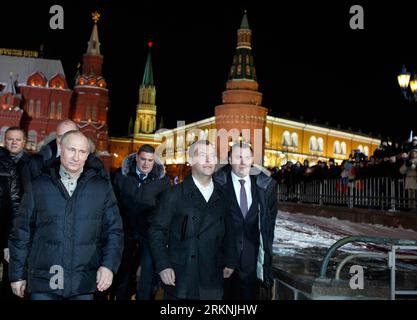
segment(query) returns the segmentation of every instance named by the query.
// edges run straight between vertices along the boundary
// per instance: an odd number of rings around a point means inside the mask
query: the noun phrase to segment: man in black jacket
[[[6,149],[0,148],[0,249],[1,257],[0,261],[2,262],[3,268],[2,280],[0,290],[0,299],[10,298],[12,296],[8,279],[8,265],[10,256],[7,242],[11,229],[11,223],[18,210],[20,202],[20,187],[19,180],[15,164],[9,157],[8,151]]]
[[[151,255],[148,237],[149,221],[153,214],[158,201],[162,192],[166,190],[170,185],[169,177],[165,175],[165,167],[156,161],[155,150],[151,145],[142,145],[136,154],[132,154],[125,158],[121,167],[115,172],[113,182],[115,194],[118,200],[120,212],[123,218],[125,234],[125,247],[122,262],[115,280],[114,289],[116,300],[128,300],[130,297],[130,285],[136,273],[136,267],[139,262],[140,258],[140,274],[137,280],[136,300],[149,300],[154,292],[152,289],[158,281]],[[139,246],[139,257],[135,256],[137,243]]]
[[[272,246],[274,234],[275,221],[277,214],[277,184],[272,178],[264,173],[257,167],[253,167],[253,152],[249,144],[243,143],[236,143],[232,147],[229,159],[230,166],[226,166],[216,172],[215,180],[225,188],[234,223],[235,239],[237,246],[237,253],[240,258],[238,267],[230,279],[225,281],[225,291],[224,300],[234,299],[254,300],[257,296],[258,278],[264,289],[271,290],[273,281],[272,272]]]
[[[32,174],[32,171],[37,171],[37,169],[33,170],[33,169],[30,165],[32,162],[32,158],[25,149],[27,141],[27,135],[25,130],[19,127],[11,127],[6,130],[5,135],[5,146],[8,151],[10,159],[16,164],[17,174],[18,172],[21,188],[21,194],[23,194],[25,188],[30,188],[30,182]]]
[[[92,300],[94,291],[104,291],[111,285],[113,277],[120,263],[123,247],[123,230],[115,196],[107,177],[101,170],[86,163],[90,146],[87,138],[80,131],[68,131],[62,138],[60,144],[61,156],[32,181],[32,189],[24,194],[18,214],[14,221],[13,229],[9,239],[10,259],[9,276],[14,293],[20,297],[24,296],[26,284],[32,300],[61,300],[65,299]]]
[[[189,161],[192,167],[190,175],[186,177],[183,183],[175,185],[165,192],[151,225],[150,232],[150,243],[157,270],[164,285],[165,299],[221,299],[223,295],[223,278],[229,278],[237,264],[237,260],[232,221],[223,188],[211,179],[217,162],[215,148],[208,141],[200,140],[191,145],[189,151]]]

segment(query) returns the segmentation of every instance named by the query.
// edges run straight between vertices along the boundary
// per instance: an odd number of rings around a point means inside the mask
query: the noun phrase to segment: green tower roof
[[[240,27],[240,29],[250,29],[248,21],[247,16],[246,10],[245,10],[242,20]]]
[[[149,42],[148,47],[149,45],[149,50],[146,62],[144,75],[143,78],[142,85],[147,86],[154,86],[153,72],[152,65],[151,52],[152,42]]]

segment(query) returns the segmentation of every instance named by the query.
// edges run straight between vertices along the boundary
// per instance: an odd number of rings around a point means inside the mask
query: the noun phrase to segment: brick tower
[[[98,36],[97,22],[100,16],[96,11],[93,15],[94,24],[87,50],[83,57],[83,61],[82,74],[77,77],[74,89],[75,100],[71,118],[75,121],[82,132],[92,139],[96,146],[96,150],[105,162],[105,157],[109,155],[108,150],[108,136],[107,115],[109,103],[108,91],[105,79],[102,76],[102,71],[103,57],[100,53],[100,44]]]
[[[225,129],[228,133],[228,144],[218,140],[220,151],[220,160],[224,161],[227,154],[227,150],[231,142],[240,139],[251,143],[254,150],[255,159],[255,163],[263,165],[264,143],[264,136],[267,112],[267,109],[261,106],[262,100],[262,95],[258,90],[258,86],[252,52],[251,42],[252,32],[249,26],[246,12],[245,11],[240,28],[237,32],[237,47],[226,85],[226,90],[222,95],[222,104],[215,108],[215,115],[216,127],[218,134]]]

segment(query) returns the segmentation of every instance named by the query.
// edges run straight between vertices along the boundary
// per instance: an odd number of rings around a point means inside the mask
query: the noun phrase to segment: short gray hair
[[[73,130],[66,132],[62,137],[60,141],[61,145],[67,144],[66,143],[70,136],[75,135],[82,137],[86,139],[88,148],[88,152],[91,153],[92,151],[92,147],[89,138],[80,131],[78,130]]]
[[[198,145],[212,146],[214,149],[214,146],[210,141],[206,140],[197,140],[191,144],[189,148],[188,153],[190,159],[194,158],[196,149]]]

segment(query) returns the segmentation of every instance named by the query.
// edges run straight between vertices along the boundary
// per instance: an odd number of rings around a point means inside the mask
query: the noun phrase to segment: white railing
[[[386,177],[382,178],[372,178],[350,181],[343,179],[317,180],[292,184],[287,184],[283,183],[278,185],[278,197],[280,201],[289,201],[301,203],[309,203],[321,205],[336,205],[340,206],[370,208],[393,211],[401,210],[416,209],[416,191],[405,189],[405,179],[394,179]]]

